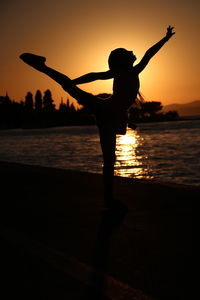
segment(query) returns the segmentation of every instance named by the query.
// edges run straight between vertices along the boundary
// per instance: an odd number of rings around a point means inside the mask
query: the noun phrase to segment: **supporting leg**
[[[112,205],[114,200],[113,197],[113,188],[114,170],[115,158],[116,138],[116,134],[111,130],[106,130],[101,128],[99,129],[100,135],[100,140],[103,156],[103,160],[104,164],[103,169],[104,192],[104,198],[105,204],[107,207]]]

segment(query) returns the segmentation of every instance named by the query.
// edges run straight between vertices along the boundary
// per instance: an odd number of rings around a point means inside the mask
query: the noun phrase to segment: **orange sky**
[[[62,97],[66,100],[67,94],[55,83],[44,75],[22,63],[17,57],[24,52],[30,52],[46,56],[48,65],[74,78],[91,71],[104,71],[108,69],[107,60],[110,51],[118,46],[133,50],[139,61],[147,49],[163,37],[168,25],[175,26],[176,35],[168,42],[152,60],[141,75],[141,90],[147,100],[160,101],[164,104],[175,103],[183,103],[200,99],[199,71],[200,37],[200,24],[199,17],[200,5],[198,0],[185,1],[177,0],[162,1],[158,0],[149,1],[145,0],[136,1],[130,0],[105,0],[55,0],[16,0],[10,1],[2,0],[0,6],[0,34],[1,38],[0,75],[0,95],[4,95],[7,91],[11,98],[20,101],[28,91],[35,93],[37,89],[43,90],[50,89],[57,105]],[[81,86],[83,89],[95,94],[112,91],[112,80],[107,81],[98,81]]]

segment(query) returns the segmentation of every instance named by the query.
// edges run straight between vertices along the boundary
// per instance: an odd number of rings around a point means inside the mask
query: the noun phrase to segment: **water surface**
[[[200,120],[194,121],[182,121],[157,123],[139,124],[137,130],[128,129],[126,136],[117,136],[117,149],[116,153],[117,157],[115,168],[115,175],[142,179],[153,179],[168,182],[172,182],[196,185],[200,185]],[[98,173],[102,173],[102,158],[97,128],[94,126],[77,126],[72,127],[62,127],[43,129],[28,129],[0,130],[0,160],[5,161],[21,162],[26,164],[46,166]]]

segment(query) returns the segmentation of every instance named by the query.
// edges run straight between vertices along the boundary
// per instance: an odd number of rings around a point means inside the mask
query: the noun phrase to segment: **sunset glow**
[[[78,0],[70,1],[59,0],[55,1],[24,0],[2,1],[0,7],[0,16],[1,24],[0,28],[1,38],[1,51],[0,96],[8,92],[9,96],[17,101],[22,100],[28,91],[35,93],[38,88],[42,91],[51,89],[56,104],[59,104],[61,97],[65,100],[68,96],[59,86],[50,79],[22,63],[17,57],[24,52],[30,52],[47,57],[47,64],[72,78],[77,77],[89,72],[104,71],[108,69],[107,59],[110,51],[117,47],[123,47],[134,51],[137,57],[137,63],[141,59],[145,51],[164,36],[167,26],[171,25],[175,27],[176,34],[152,60],[147,68],[141,75],[141,90],[147,100],[161,101],[164,105],[174,102],[183,103],[200,99],[199,70],[197,59],[199,62],[199,18],[198,14],[200,6],[199,1],[168,1],[154,0],[150,2],[146,0],[136,2],[128,0],[123,1],[95,1],[90,0],[82,1]],[[104,92],[111,93],[112,89],[112,80],[100,81],[80,86],[85,90],[95,94]]]
[[[117,160],[116,158],[115,169],[115,175],[119,176],[132,177],[140,179],[141,178],[153,178],[150,174],[150,169],[146,167],[145,167],[143,162],[148,158],[146,157],[141,157],[138,152],[138,148],[143,141],[142,137],[139,135],[137,131],[134,131],[130,129],[128,129],[126,135],[118,135],[117,137],[116,154]]]

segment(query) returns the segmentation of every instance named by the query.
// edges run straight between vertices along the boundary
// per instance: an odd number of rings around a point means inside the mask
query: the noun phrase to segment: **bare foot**
[[[46,58],[41,56],[36,55],[29,53],[24,53],[20,55],[20,59],[26,63],[27,64],[38,70],[42,70],[45,65]]]

